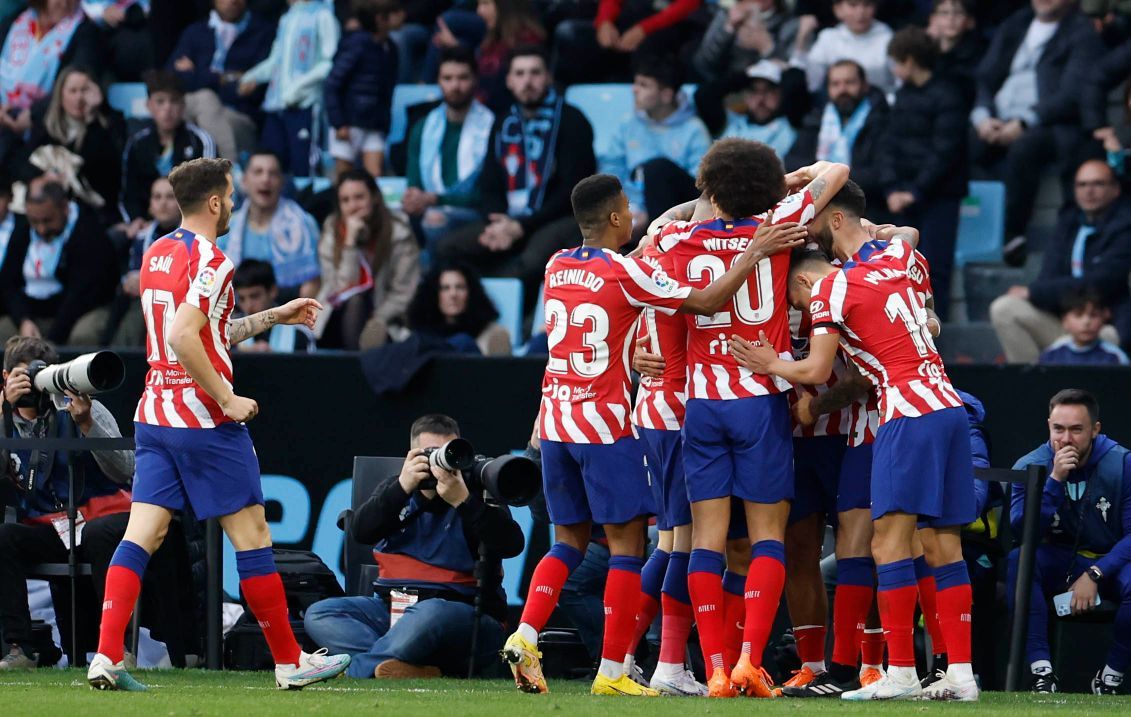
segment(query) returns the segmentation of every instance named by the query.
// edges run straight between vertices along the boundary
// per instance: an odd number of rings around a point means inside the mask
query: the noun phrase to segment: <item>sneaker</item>
[[[723,668],[715,668],[707,683],[708,697],[717,698],[732,698],[737,697],[738,693],[732,684],[730,678]]]
[[[614,679],[598,674],[591,685],[591,694],[609,696],[630,696],[657,697],[660,693],[652,688],[639,684],[626,674]]]
[[[332,679],[342,674],[349,666],[351,659],[348,654],[334,655],[327,655],[327,648],[322,648],[313,653],[301,652],[299,661],[297,665],[276,665],[275,672],[277,689],[300,690],[307,686]]]
[[[869,668],[862,669],[859,674],[859,680],[861,687],[865,687],[878,681],[884,678],[885,673],[882,669],[874,667],[867,667]]]
[[[852,701],[885,700],[907,700],[920,698],[923,692],[916,674],[913,670],[907,672],[905,677],[894,676],[890,671],[881,679],[857,690],[846,692],[841,695],[842,699]]]
[[[642,670],[636,663],[634,657],[626,658],[624,665],[626,675],[640,686],[648,687],[649,683]]]
[[[942,677],[923,689],[922,698],[926,700],[945,701],[974,702],[978,701],[980,693],[976,680],[960,683],[952,681],[944,672]]]
[[[731,672],[731,683],[737,691],[748,697],[765,698],[773,698],[777,696],[774,691],[775,687],[772,679],[763,667],[753,667],[749,655],[744,654]]]
[[[783,694],[787,697],[808,698],[839,697],[844,693],[860,689],[861,685],[857,678],[844,682],[837,681],[830,672],[823,672],[807,684],[799,686],[783,686]]]
[[[87,680],[93,690],[148,691],[147,687],[133,678],[127,671],[123,662],[113,663],[107,656],[97,653],[88,667]]]
[[[1059,693],[1058,680],[1056,675],[1052,672],[1043,674],[1033,674],[1029,692],[1043,694]]]
[[[441,671],[438,667],[417,665],[390,658],[378,664],[374,671],[375,678],[388,679],[421,679],[436,678],[441,676]]]
[[[537,646],[532,644],[516,631],[507,640],[500,654],[504,661],[509,664],[515,679],[516,686],[520,691],[530,693],[547,693],[548,689],[542,672],[540,663],[541,653],[537,650]]]
[[[941,669],[935,669],[927,674],[920,682],[920,686],[925,690],[934,684],[942,680],[946,677],[946,671]]]
[[[826,673],[815,673],[812,669],[807,666],[803,665],[801,669],[793,671],[793,676],[779,687],[774,688],[775,696],[781,697],[786,687],[794,687],[798,688],[806,686],[815,680],[818,676]]]
[[[1002,249],[1004,262],[1011,267],[1020,267],[1024,265],[1027,258],[1027,238],[1023,235],[1018,235],[1006,242]]]
[[[675,696],[707,696],[708,692],[706,685],[697,682],[693,674],[688,670],[684,670],[673,677],[659,675],[654,673],[649,685],[653,689],[662,695]]]
[[[19,647],[13,646],[9,653],[0,658],[0,671],[17,671],[34,670],[37,666],[37,662],[31,658]]]
[[[1121,681],[1117,683],[1112,681],[1111,675],[1105,681],[1102,668],[1093,679],[1091,687],[1093,694],[1098,695],[1117,695],[1120,691]]]

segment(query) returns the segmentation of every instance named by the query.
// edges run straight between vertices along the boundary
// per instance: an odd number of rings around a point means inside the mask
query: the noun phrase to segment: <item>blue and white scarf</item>
[[[12,25],[0,54],[0,99],[4,105],[20,109],[30,108],[34,102],[49,94],[59,69],[61,58],[69,46],[78,26],[86,17],[81,9],[60,21],[40,39],[36,37],[38,29],[38,15],[35,10],[29,9],[19,15]]]
[[[154,220],[149,223],[130,243],[128,267],[128,271],[139,271],[142,266],[142,261],[144,254],[161,235],[158,234],[158,223]]]
[[[317,16],[330,11],[322,2],[302,2],[291,6],[280,20],[275,41],[280,43],[282,58],[273,66],[264,102],[264,109],[268,111],[281,111],[287,106],[282,97],[282,83],[304,75],[312,69],[320,57],[319,44],[319,24]]]
[[[224,21],[216,10],[211,10],[207,26],[212,29],[215,37],[215,48],[210,65],[211,71],[218,74],[224,74],[227,55],[238,36],[246,30],[251,20],[251,13],[246,11],[241,19],[235,23]]]
[[[817,159],[851,165],[852,149],[858,135],[865,123],[872,107],[870,100],[865,98],[843,124],[834,103],[830,101],[826,104],[822,115],[818,138]]]
[[[47,241],[33,229],[30,229],[30,241],[22,267],[25,283],[25,294],[33,299],[42,300],[49,299],[62,291],[63,287],[56,276],[64,248],[73,233],[79,216],[79,208],[76,202],[69,202],[66,224],[62,234]]]
[[[308,214],[293,200],[281,198],[269,225],[268,232],[271,238],[272,255],[270,259],[276,275],[276,281],[279,287],[296,287],[321,275],[317,254],[318,230],[312,217]],[[243,259],[243,242],[247,228],[249,202],[245,202],[243,206],[232,215],[229,233],[218,240],[218,245],[237,268]]]
[[[511,217],[528,215],[537,211],[541,206],[546,190],[546,184],[554,169],[553,162],[564,100],[552,89],[531,117],[527,117],[523,108],[516,103],[511,106],[508,116],[502,122],[499,133],[495,139],[496,156],[507,176],[508,213]]]
[[[425,118],[422,130],[419,159],[422,185],[425,191],[441,195],[451,192],[463,194],[475,183],[486,155],[495,115],[477,100],[473,100],[462,126],[457,151],[457,168],[458,182],[452,186],[445,186],[442,174],[443,161],[440,155],[441,144],[448,125],[446,106],[442,103],[431,111]]]

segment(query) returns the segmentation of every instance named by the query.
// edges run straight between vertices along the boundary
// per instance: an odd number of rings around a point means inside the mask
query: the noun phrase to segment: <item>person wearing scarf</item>
[[[583,114],[554,90],[543,49],[536,47],[516,48],[507,75],[507,86],[516,100],[507,113],[496,118],[478,185],[484,222],[474,222],[449,233],[435,245],[437,259],[470,263],[487,276],[515,277],[523,281],[531,301],[541,280],[546,262],[554,252],[577,243],[579,234],[572,215],[570,194],[576,182],[596,172],[592,129]]]

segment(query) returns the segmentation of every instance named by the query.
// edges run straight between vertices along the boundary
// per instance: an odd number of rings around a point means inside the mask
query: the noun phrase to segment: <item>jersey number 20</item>
[[[734,313],[743,324],[754,325],[765,323],[773,316],[774,303],[771,261],[767,258],[759,262],[752,275],[758,300],[756,309],[752,302],[749,280],[741,285],[733,299]],[[709,285],[722,277],[727,268],[722,258],[709,254],[700,254],[691,259],[687,267],[688,280],[695,282],[706,276],[706,285]],[[733,325],[731,311],[720,311],[710,316],[695,316],[696,325],[702,328]],[[739,260],[740,256],[736,255],[731,262],[732,267]]]

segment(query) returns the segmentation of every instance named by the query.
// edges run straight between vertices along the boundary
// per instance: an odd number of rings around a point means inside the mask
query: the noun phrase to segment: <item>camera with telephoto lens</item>
[[[18,400],[17,407],[35,407],[39,405],[43,394],[63,395],[67,391],[88,396],[115,389],[123,383],[125,370],[121,358],[113,351],[100,351],[83,355],[64,363],[49,365],[38,359],[28,363],[26,371],[32,385],[32,391]]]
[[[512,456],[489,457],[475,453],[471,443],[464,439],[456,438],[437,448],[424,448],[424,454],[428,456],[430,465],[452,471],[461,471],[469,491],[485,490],[498,502],[517,507],[528,505],[538,493],[541,487],[541,471],[537,463],[523,456]],[[435,490],[437,483],[436,478],[428,478],[419,483],[419,489]]]

